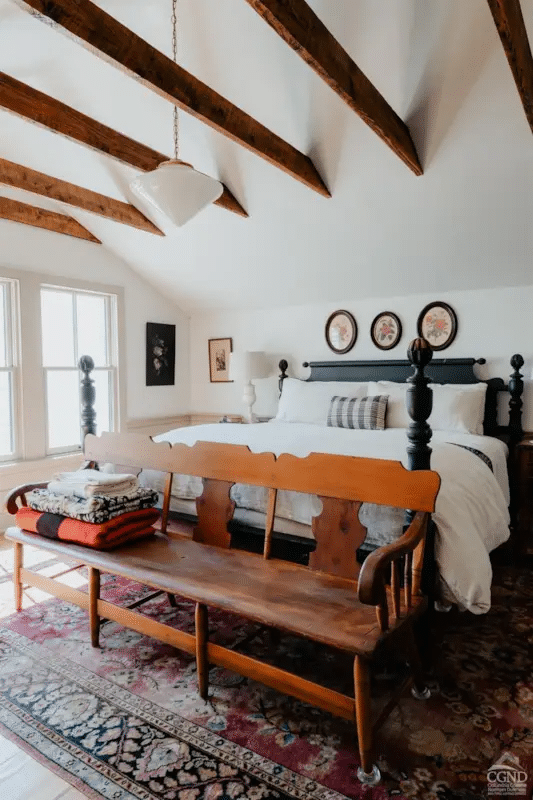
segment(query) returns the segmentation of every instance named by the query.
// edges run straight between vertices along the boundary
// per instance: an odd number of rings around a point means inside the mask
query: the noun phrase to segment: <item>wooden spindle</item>
[[[379,603],[376,607],[376,614],[378,623],[382,632],[388,631],[389,627],[389,616],[387,598],[385,587],[383,584],[382,591],[382,595]]]
[[[171,494],[173,479],[173,473],[169,472],[166,478],[161,517],[161,532],[166,534],[167,530],[169,513]]]
[[[401,615],[401,594],[400,579],[399,562],[396,560],[391,563],[391,586],[393,606],[394,615],[396,619],[399,619]]]
[[[264,549],[263,554],[265,559],[271,558],[272,539],[277,498],[277,489],[270,488],[268,496],[268,505],[267,510],[265,532]]]

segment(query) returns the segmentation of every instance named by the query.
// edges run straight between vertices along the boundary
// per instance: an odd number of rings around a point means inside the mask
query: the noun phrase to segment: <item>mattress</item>
[[[437,529],[435,552],[438,568],[449,597],[461,607],[476,613],[484,613],[490,609],[490,588],[492,575],[489,553],[509,537],[509,490],[506,461],[507,451],[505,444],[495,438],[440,431],[433,431],[431,465],[441,476],[441,487],[433,516]],[[155,437],[157,441],[183,442],[190,445],[200,440],[246,444],[255,452],[291,453],[300,457],[316,452],[399,460],[407,466],[407,438],[405,429],[386,429],[382,431],[350,430],[309,424],[272,421],[250,425],[203,425],[177,429]],[[310,524],[313,516],[321,512],[321,504],[317,497],[293,492],[278,492],[276,531],[311,536]],[[365,504],[360,511],[360,519],[369,531],[364,547],[377,547],[400,535],[404,519],[403,510]],[[261,526],[266,506],[266,489],[236,484],[231,494],[237,504],[236,519]],[[173,486],[173,502],[193,501],[202,491],[201,479],[175,475]],[[141,475],[141,482],[160,491],[164,489],[164,475],[145,470]],[[474,451],[486,455],[484,461]]]

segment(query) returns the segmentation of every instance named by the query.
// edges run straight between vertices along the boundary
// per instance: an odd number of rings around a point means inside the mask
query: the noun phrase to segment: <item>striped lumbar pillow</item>
[[[380,430],[385,429],[385,418],[387,406],[388,395],[375,395],[377,396],[353,397],[347,397],[335,396],[331,398],[327,420],[327,426],[353,429]]]

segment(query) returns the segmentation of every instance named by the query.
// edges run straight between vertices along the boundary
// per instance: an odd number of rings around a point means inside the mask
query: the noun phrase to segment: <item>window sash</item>
[[[81,432],[81,373],[77,367],[43,367],[44,378],[43,387],[45,407],[46,433],[46,455],[52,455],[70,452],[77,452],[82,449]],[[79,428],[79,442],[74,444],[51,447],[50,442],[50,415],[48,391],[48,374],[53,372],[70,373],[79,377],[77,382],[78,394]],[[116,367],[95,367],[91,374],[99,373],[108,375],[109,387],[108,401],[109,431],[115,430],[116,418],[118,384]],[[97,415],[96,423],[98,433],[101,431]]]

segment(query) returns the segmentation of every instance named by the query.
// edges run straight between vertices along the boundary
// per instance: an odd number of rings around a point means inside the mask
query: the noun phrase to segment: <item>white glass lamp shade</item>
[[[156,170],[143,174],[134,179],[130,185],[131,190],[142,201],[164,215],[175,225],[179,227],[183,225],[204,208],[220,197],[223,191],[223,185],[217,180],[193,169],[191,165],[179,160],[172,160],[160,164]]]
[[[247,351],[243,352],[233,352],[230,357],[230,376],[231,380],[241,380],[244,382],[267,377],[271,374],[270,366],[264,352],[260,351]]]

